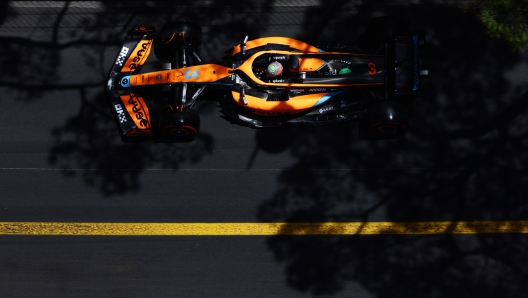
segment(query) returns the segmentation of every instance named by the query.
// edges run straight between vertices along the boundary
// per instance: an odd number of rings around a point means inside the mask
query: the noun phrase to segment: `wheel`
[[[165,24],[156,38],[154,42],[154,50],[157,58],[163,60],[170,60],[172,53],[177,50],[183,45],[191,45],[194,49],[198,49],[201,45],[202,39],[202,30],[200,26],[191,22],[181,21],[176,21]]]
[[[379,41],[391,38],[397,36],[406,34],[407,32],[408,25],[406,21],[400,18],[392,16],[384,16],[376,18],[370,20],[367,26],[367,31],[368,37],[372,40]]]
[[[154,33],[155,32],[155,28],[151,26],[143,25],[138,25],[140,26],[136,26],[130,29],[127,33],[130,37],[139,38],[141,38],[146,34]]]
[[[199,115],[195,110],[185,109],[183,111],[175,110],[170,108],[162,109],[159,125],[159,130],[164,140],[170,142],[189,142],[194,140],[199,131],[200,125],[200,120]]]
[[[365,125],[369,135],[376,139],[394,139],[402,136],[407,129],[409,114],[409,108],[403,103],[385,100],[380,102],[375,103],[369,106],[367,112],[367,117]]]

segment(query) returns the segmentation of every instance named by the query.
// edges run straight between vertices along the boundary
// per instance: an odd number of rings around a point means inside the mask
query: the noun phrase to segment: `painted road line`
[[[44,235],[67,236],[260,236],[283,235],[369,235],[392,234],[430,235],[449,234],[485,234],[508,233],[528,233],[528,221],[461,221],[457,222],[445,221],[435,222],[335,222],[313,223],[110,223],[66,222],[0,222],[0,235]]]

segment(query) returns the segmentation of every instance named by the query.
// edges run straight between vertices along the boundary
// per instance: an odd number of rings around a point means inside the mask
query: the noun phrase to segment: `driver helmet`
[[[283,68],[282,64],[276,61],[271,63],[270,63],[266,69],[266,75],[269,77],[274,77],[278,76],[282,74]]]

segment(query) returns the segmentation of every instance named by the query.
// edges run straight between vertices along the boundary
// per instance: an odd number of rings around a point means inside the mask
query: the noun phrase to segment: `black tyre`
[[[161,115],[159,125],[159,130],[164,140],[168,142],[188,142],[193,141],[199,132],[200,124],[200,119],[199,115],[195,110],[185,109],[183,111],[168,109],[163,109]]]
[[[398,102],[385,100],[370,105],[367,111],[367,118],[365,122],[366,129],[369,135],[376,139],[391,139],[401,137],[407,129],[409,116],[409,109],[406,104]]]
[[[154,43],[154,50],[157,58],[163,60],[170,60],[174,52],[180,49],[182,45],[191,45],[194,49],[198,49],[201,45],[202,41],[202,30],[200,26],[191,22],[177,21],[165,24],[157,36]]]
[[[130,37],[138,38],[142,38],[144,35],[148,34],[155,33],[155,28],[151,26],[143,25],[138,25],[140,26],[136,26],[130,29],[127,33]]]
[[[378,43],[388,39],[390,39],[400,35],[405,35],[408,29],[408,25],[406,21],[400,18],[392,16],[385,16],[376,18],[370,20],[367,27],[367,35],[370,42]]]

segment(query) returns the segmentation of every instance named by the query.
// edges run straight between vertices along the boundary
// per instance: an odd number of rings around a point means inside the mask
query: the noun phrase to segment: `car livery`
[[[198,25],[187,22],[173,22],[165,25],[159,34],[151,26],[138,26],[129,31],[111,69],[105,89],[122,138],[126,141],[145,140],[184,142],[193,140],[199,129],[199,117],[191,108],[205,88],[217,90],[222,113],[233,121],[253,127],[276,127],[292,125],[317,125],[339,123],[352,120],[369,118],[369,132],[388,136],[399,135],[406,129],[410,100],[420,96],[420,77],[427,73],[419,66],[419,49],[426,42],[422,34],[402,34],[373,39],[362,48],[356,45],[323,47],[287,37],[265,37],[252,40],[245,38],[243,42],[227,50],[222,62],[208,64],[204,63],[197,51],[201,44],[201,29]],[[159,60],[170,62],[171,68],[144,72],[140,71],[153,52]],[[280,75],[272,76],[265,70],[272,63],[280,65]],[[150,101],[165,97],[167,103],[161,108],[150,108]],[[377,23],[397,22],[391,18],[383,17]],[[391,122],[387,117],[390,113],[399,116]],[[143,95],[150,92],[156,95]]]

